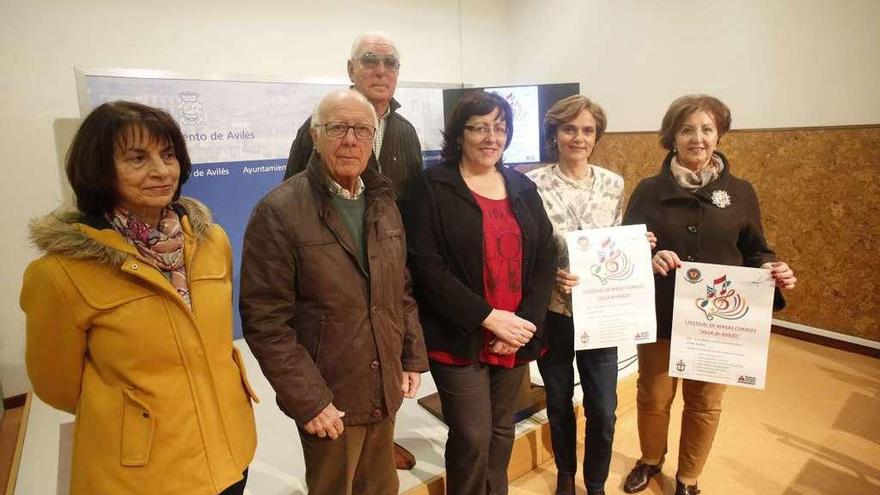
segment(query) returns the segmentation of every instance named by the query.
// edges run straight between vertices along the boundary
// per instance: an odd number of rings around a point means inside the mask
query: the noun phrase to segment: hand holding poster
[[[763,269],[685,262],[676,271],[675,292],[670,353],[669,376],[761,389],[765,386],[767,359],[775,284],[768,270]]]
[[[646,225],[632,225],[570,232],[566,234],[571,272],[579,277],[579,283],[572,291],[572,309],[575,333],[574,349],[579,350],[612,347],[627,344],[656,342],[656,325],[654,295],[654,283],[651,262],[650,246],[646,239]]]

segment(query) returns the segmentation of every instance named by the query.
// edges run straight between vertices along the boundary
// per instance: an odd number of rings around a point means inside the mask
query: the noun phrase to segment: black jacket
[[[775,261],[775,255],[764,238],[757,195],[750,183],[730,174],[730,164],[722,154],[716,152],[725,165],[719,179],[693,192],[680,187],[675,180],[670,169],[673,153],[669,153],[663,162],[660,173],[641,181],[631,195],[623,221],[625,225],[646,224],[648,230],[654,232],[658,241],[656,249],[673,251],[684,261],[689,261],[736,266],[759,267],[766,262]],[[658,338],[670,339],[671,333],[675,280],[674,272],[665,276],[655,275],[655,294]],[[712,196],[717,191],[726,191],[731,203],[723,208],[713,203]],[[784,301],[777,289],[774,307],[780,310],[784,305]]]
[[[378,161],[373,153],[368,166],[378,171],[381,163],[381,173],[390,179],[396,192],[398,205],[401,209],[410,195],[410,188],[422,169],[421,147],[415,129],[410,122],[395,112],[401,105],[392,98],[390,105],[390,112],[386,119],[386,126]],[[285,180],[305,169],[314,146],[309,130],[312,124],[309,117],[299,129],[291,147],[285,175]]]
[[[406,219],[407,225],[410,269],[413,276],[415,294],[428,349],[446,351],[458,357],[477,361],[483,344],[482,322],[492,310],[484,295],[483,267],[484,261],[482,211],[463,180],[457,164],[444,163],[425,170],[416,184]],[[537,325],[535,337],[517,352],[517,361],[534,360],[541,351],[543,322],[555,276],[556,262],[556,248],[552,236],[552,226],[548,219],[534,183],[517,171],[501,168],[506,190],[522,234],[522,300],[515,314]]]

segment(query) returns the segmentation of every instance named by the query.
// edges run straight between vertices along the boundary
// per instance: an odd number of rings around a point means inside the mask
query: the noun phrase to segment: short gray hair
[[[357,36],[352,44],[349,60],[354,61],[357,59],[359,50],[363,44],[369,41],[377,40],[386,42],[392,46],[397,57],[400,58],[400,52],[395,42],[386,32],[380,31],[366,31],[361,33]]]
[[[341,100],[351,99],[369,109],[369,113],[372,117],[372,123],[374,127],[378,127],[378,119],[373,105],[358,91],[351,89],[339,89],[327,93],[316,105],[312,114],[311,123],[311,127],[325,123],[326,111],[326,107],[331,103]]]

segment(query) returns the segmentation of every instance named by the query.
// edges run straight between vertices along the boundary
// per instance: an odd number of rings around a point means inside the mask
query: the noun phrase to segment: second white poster
[[[571,272],[579,277],[579,284],[572,290],[572,307],[575,335],[574,350],[595,349],[622,345],[656,342],[656,326],[653,277],[650,248],[646,235],[646,225],[632,225],[577,231],[566,234]]]
[[[675,272],[675,296],[669,370],[671,376],[764,390],[775,284],[768,270],[753,268],[686,262]]]

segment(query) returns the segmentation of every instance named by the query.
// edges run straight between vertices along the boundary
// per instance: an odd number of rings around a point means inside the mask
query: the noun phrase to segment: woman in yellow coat
[[[191,165],[180,129],[167,112],[135,103],[117,102],[101,105],[84,120],[67,155],[66,171],[76,196],[77,210],[59,210],[31,223],[31,239],[46,255],[31,263],[25,273],[20,303],[27,316],[27,369],[36,394],[49,405],[76,415],[70,494],[107,494],[230,495],[243,493],[248,467],[255,451],[256,435],[251,399],[256,400],[247,381],[240,357],[232,342],[232,258],[228,239],[202,204],[180,197],[180,188],[189,176]]]

